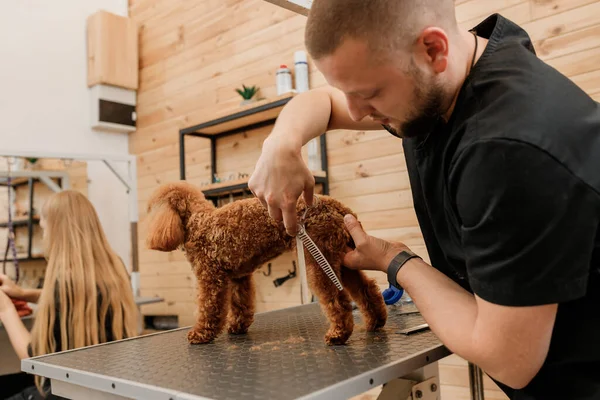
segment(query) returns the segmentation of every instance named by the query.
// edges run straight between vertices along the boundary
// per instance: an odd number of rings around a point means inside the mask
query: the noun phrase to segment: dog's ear
[[[161,202],[153,206],[148,216],[149,219],[148,232],[146,239],[146,244],[150,249],[168,252],[175,250],[184,242],[185,238],[184,228],[179,214],[172,208],[168,202]]]

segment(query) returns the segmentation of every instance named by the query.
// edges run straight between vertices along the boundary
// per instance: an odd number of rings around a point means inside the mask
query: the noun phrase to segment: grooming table
[[[355,328],[353,335],[345,346],[327,346],[323,339],[329,325],[317,303],[257,314],[248,334],[236,336],[224,333],[211,344],[189,345],[186,338],[188,327],[115,342],[23,360],[21,370],[51,379],[54,393],[70,398],[103,399],[120,399],[124,398],[173,400],[182,399],[346,399],[430,365],[437,367],[436,361],[450,354],[429,329],[407,335],[398,331],[425,323],[413,306],[401,305],[388,306],[389,318],[384,330],[377,332],[366,332],[358,310],[354,310]]]

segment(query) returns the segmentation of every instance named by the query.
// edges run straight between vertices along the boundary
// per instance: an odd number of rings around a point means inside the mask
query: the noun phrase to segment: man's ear
[[[422,31],[417,44],[417,49],[418,57],[421,57],[423,61],[431,67],[434,72],[438,74],[443,72],[447,69],[449,52],[449,38],[445,31],[437,27],[428,27]]]

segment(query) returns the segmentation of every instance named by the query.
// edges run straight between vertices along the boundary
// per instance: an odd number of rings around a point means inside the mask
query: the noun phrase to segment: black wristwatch
[[[422,258],[414,253],[408,250],[404,250],[397,255],[390,263],[388,267],[387,273],[388,279],[389,284],[399,289],[403,289],[398,283],[396,279],[397,274],[399,270],[409,259],[414,258]]]

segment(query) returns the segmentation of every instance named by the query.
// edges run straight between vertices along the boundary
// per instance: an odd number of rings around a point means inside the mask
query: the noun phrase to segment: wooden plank
[[[553,37],[535,42],[534,46],[540,58],[544,60],[579,52],[593,48],[600,47],[600,25],[596,25],[591,27]]]
[[[418,222],[414,208],[397,208],[399,209],[383,210],[384,211],[379,210],[368,212],[363,212],[357,215],[365,230],[371,230],[388,229],[402,227],[418,226]]]
[[[379,175],[368,177],[360,177],[355,179],[343,181],[338,181],[330,183],[330,191],[332,196],[339,197],[347,197],[395,191],[409,189],[409,184],[408,175],[404,173],[390,173],[392,174]]]
[[[167,274],[169,279],[165,279],[165,276],[148,276],[140,272],[140,285],[146,289],[159,288],[171,288],[192,289],[196,287],[196,279],[192,273],[185,274],[179,275],[171,274]]]
[[[503,9],[522,3],[529,1],[527,0],[496,0],[492,1],[486,0],[472,0],[459,4],[457,4],[455,8],[456,18],[459,23],[465,21],[481,17],[485,18],[497,11]]]
[[[151,27],[144,27],[141,38],[140,65],[143,68],[161,60],[173,57],[180,53],[185,47],[185,40],[193,26],[188,26],[182,21],[170,19],[155,21],[166,27],[155,35],[151,36],[148,32],[152,32]],[[227,14],[229,10],[225,4],[215,5],[205,10],[204,17],[213,20]],[[190,18],[197,19],[196,23],[202,25],[198,14],[193,13],[194,7],[186,15]]]
[[[415,246],[423,246],[424,242],[419,228],[418,226],[411,226],[413,227],[396,228],[386,229],[370,230],[366,232],[371,235],[388,241],[401,242],[410,247]]]
[[[546,60],[544,61],[565,75],[570,77],[581,74],[597,70],[600,65],[600,47],[593,48]]]
[[[152,250],[147,249],[145,243],[145,238],[143,234],[144,230],[141,221],[140,223],[139,232],[140,230],[139,253],[139,262],[142,263],[148,263],[146,262],[154,263],[158,262],[163,263],[168,263],[174,261],[186,261],[184,254],[180,251],[167,252],[163,252]]]
[[[404,155],[393,155],[357,161],[349,163],[333,165],[329,168],[330,183],[346,181],[362,177],[369,177],[393,173],[401,173],[406,171],[406,163]]]
[[[403,157],[402,152],[402,141],[390,135],[388,137],[372,141],[367,144],[359,144],[352,146],[347,146],[328,149],[328,159],[331,165],[341,164],[345,164],[353,162],[357,162],[386,156],[394,155],[399,157]]]
[[[151,288],[145,287],[140,289],[141,296],[154,297],[159,297],[163,298],[165,302],[171,303],[174,302],[180,302],[195,303],[196,299],[196,294],[195,290],[183,290],[180,288]]]
[[[331,148],[335,148],[369,142],[375,140],[392,137],[386,130],[362,131],[340,130],[334,130],[326,132],[328,145]]]
[[[409,190],[403,190],[401,191],[397,191],[352,197],[337,198],[342,202],[357,213],[392,210],[400,208],[411,208],[413,204],[412,201],[412,196]]]
[[[163,302],[159,303],[156,303],[144,305],[142,308],[143,315],[192,315],[197,308],[196,302]]]
[[[530,5],[528,1],[525,1],[496,11],[503,16],[509,19],[517,24],[522,24],[527,22],[531,20]],[[461,28],[470,30],[484,20],[489,15],[485,14],[487,15],[482,15],[466,20],[460,22],[459,25]]]
[[[159,58],[153,64],[143,67],[140,73],[141,79],[144,83],[144,90],[156,88],[172,78],[189,72],[189,67],[184,67],[187,62],[204,54],[210,53],[212,49],[229,44],[247,36],[261,31],[266,27],[276,24],[288,18],[289,14],[281,11],[267,18],[263,16],[257,16],[249,20],[245,17],[250,15],[241,8],[237,13],[227,12],[220,12],[215,15],[211,15],[191,13],[199,21],[195,21],[195,28],[191,27],[187,29],[183,26],[183,35],[185,39],[185,49],[169,57],[159,53]],[[252,5],[256,3],[252,0],[240,4]],[[152,45],[157,39],[152,37],[147,45]],[[144,37],[142,37],[142,46],[144,46]],[[198,31],[198,26],[203,29]],[[187,68],[183,72],[181,68]],[[211,22],[207,25],[206,20]]]
[[[271,35],[250,35],[248,39],[250,47],[244,47],[241,52],[237,42],[222,46],[212,42],[211,47],[218,46],[218,51],[210,51],[209,43],[203,43],[204,49],[196,50],[190,54],[190,61],[181,63],[165,71],[165,83],[155,89],[139,92],[138,101],[140,105],[151,105],[148,100],[154,98],[160,100],[161,96],[177,95],[183,91],[189,92],[189,88],[198,84],[220,76],[238,67],[244,67],[252,63],[263,63],[263,70],[265,59],[274,54],[289,53],[289,46],[303,43],[303,22],[293,18],[277,24],[269,28]],[[288,40],[273,40],[285,36]],[[293,58],[293,53],[288,56]],[[253,37],[257,39],[252,42]]]
[[[162,59],[167,59],[166,66],[180,68],[192,58],[188,53],[193,52],[198,55],[211,53],[206,46],[217,46],[212,49],[230,44],[232,42],[239,42],[257,35],[259,36],[269,27],[294,17],[295,16],[283,10],[265,11],[265,4],[261,1],[237,1],[233,7],[229,7],[225,4],[206,8],[200,7],[192,8],[183,20],[179,21],[167,20],[162,22],[165,27],[154,36],[151,29],[146,29],[147,34],[142,36],[141,41],[145,50],[142,54],[142,68],[147,67]],[[174,42],[165,41],[164,36],[174,36],[178,39],[174,50],[168,46]],[[176,75],[181,75],[180,71],[175,69]],[[191,71],[187,69],[183,73]],[[252,44],[246,47],[251,48]]]
[[[598,1],[596,0],[530,0],[531,8],[532,18],[537,19],[545,17],[564,12],[565,11],[583,6]]]
[[[574,83],[575,83],[585,91],[589,94],[594,94],[600,91],[600,69],[597,70],[571,77]]]
[[[587,5],[569,10],[558,14],[554,14],[544,18],[537,19],[533,21],[523,24],[521,28],[525,29],[533,41],[537,41],[566,33],[573,32],[581,29],[600,24],[600,2],[595,2]]]
[[[206,20],[213,20],[217,17],[222,17],[232,12],[231,5],[239,2],[236,0],[204,0],[193,2],[178,2],[174,3],[168,0],[157,0],[154,5],[155,11],[150,15],[146,16],[133,10],[129,15],[140,23],[140,45],[148,51],[152,50],[160,45],[160,39],[171,32],[176,31],[181,27],[188,29],[203,22],[202,17]]]
[[[157,262],[147,262],[140,266],[140,273],[143,273],[147,276],[158,276],[163,274],[167,272],[171,274],[186,274],[192,271],[192,268],[189,262],[185,261],[181,261],[177,262],[171,262],[167,263]]]

